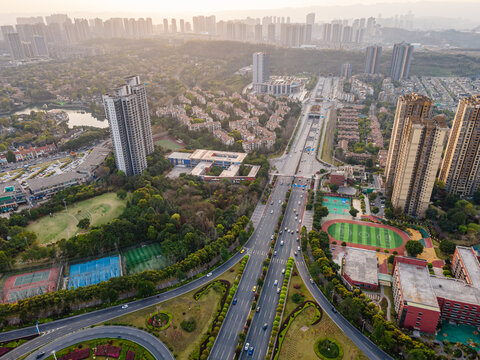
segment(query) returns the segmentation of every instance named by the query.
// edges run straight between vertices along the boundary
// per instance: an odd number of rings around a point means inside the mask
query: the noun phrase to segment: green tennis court
[[[348,215],[349,213],[351,204],[351,200],[347,198],[340,198],[328,196],[323,197],[323,206],[327,207],[329,211],[329,214],[331,214]]]
[[[366,225],[341,222],[332,224],[328,228],[328,234],[338,241],[362,245],[365,245],[379,248],[390,249],[398,248],[403,244],[403,240],[401,236],[393,230]]]
[[[161,249],[160,244],[152,244],[148,245],[144,245],[140,247],[126,251],[124,255],[126,261],[126,265],[127,273],[130,274],[139,273],[143,271],[150,270],[158,270],[168,265],[167,261],[165,257],[161,255]]]

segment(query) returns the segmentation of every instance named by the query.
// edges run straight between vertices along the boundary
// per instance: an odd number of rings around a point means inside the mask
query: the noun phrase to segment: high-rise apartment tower
[[[410,64],[413,51],[413,47],[411,44],[403,43],[398,43],[400,44],[395,44],[393,49],[391,66],[390,71],[390,76],[392,80],[397,81],[409,77]]]
[[[261,52],[253,53],[253,78],[252,82],[253,84],[254,90],[258,91],[259,84],[266,83],[269,79],[270,75],[269,66],[269,55]]]
[[[115,161],[118,169],[121,170],[128,176],[141,174],[147,166],[146,156],[153,152],[154,148],[145,85],[140,82],[139,76],[132,76],[125,79],[126,84],[112,90],[112,95],[103,95],[103,101],[106,115],[109,122],[112,141],[114,148]]]
[[[448,192],[470,197],[480,187],[480,94],[475,96],[464,98],[459,101],[452,128],[450,134],[441,169],[439,179],[445,183],[445,187]]]
[[[448,130],[444,115],[431,117],[429,98],[421,98],[411,102],[399,100],[392,135],[387,163],[388,174],[392,189],[391,201],[394,208],[399,208],[409,215],[423,217],[428,207],[436,176],[437,171],[440,165],[443,146]],[[411,98],[417,95],[412,93]],[[397,140],[397,146],[394,145]]]
[[[382,51],[382,47],[380,46],[374,45],[376,46],[368,46],[366,50],[365,69],[365,73],[368,74],[378,74],[378,70]]]

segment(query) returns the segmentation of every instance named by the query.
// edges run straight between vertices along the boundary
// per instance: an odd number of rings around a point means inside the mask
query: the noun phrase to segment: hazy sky
[[[255,9],[270,9],[290,7],[320,6],[341,5],[372,5],[380,2],[384,3],[389,2],[399,2],[399,0],[264,0],[260,1],[256,0],[179,0],[71,0],[1,0],[0,12],[5,13],[32,13],[69,12],[136,12],[180,12],[184,11],[189,12],[220,11]],[[402,0],[401,2],[413,4],[417,1],[408,1]],[[478,2],[479,0],[465,0],[469,2]]]

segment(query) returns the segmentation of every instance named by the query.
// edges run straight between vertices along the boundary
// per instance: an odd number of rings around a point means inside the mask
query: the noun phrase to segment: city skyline
[[[327,1],[320,4],[312,1],[298,4],[294,7],[287,1],[276,2],[270,1],[260,7],[252,1],[243,2],[237,6],[228,6],[215,0],[196,6],[189,0],[167,4],[159,6],[150,4],[148,0],[129,6],[108,6],[109,2],[101,2],[102,6],[88,6],[92,1],[83,2],[78,6],[70,6],[66,8],[64,4],[57,1],[41,2],[43,3],[27,1],[3,6],[0,15],[0,25],[13,24],[16,17],[20,16],[47,15],[53,12],[58,13],[67,13],[73,17],[99,17],[105,19],[111,17],[142,17],[151,16],[156,24],[160,24],[165,17],[188,18],[197,15],[213,14],[224,20],[228,20],[246,17],[259,17],[272,15],[281,16],[291,16],[292,21],[304,21],[306,15],[312,12],[316,13],[316,20],[321,22],[343,17],[366,17],[380,14],[385,17],[412,12],[417,17],[429,17],[428,23],[441,23],[441,18],[453,18],[462,19],[462,21],[445,23],[445,28],[466,28],[478,25],[474,14],[476,9],[480,9],[480,4],[473,0],[465,0],[460,3],[456,3],[448,0],[411,2],[407,3],[390,0],[385,0],[379,3],[372,0],[365,0],[361,3],[351,0],[340,2]],[[462,3],[473,11],[467,12],[462,11]],[[420,27],[423,21],[416,24]]]

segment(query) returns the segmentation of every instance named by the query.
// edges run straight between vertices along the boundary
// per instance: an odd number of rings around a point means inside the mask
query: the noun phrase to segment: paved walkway
[[[120,326],[101,326],[79,331],[68,335],[67,335],[56,340],[35,351],[26,358],[26,360],[34,360],[39,353],[43,351],[46,357],[52,353],[53,350],[58,351],[72,345],[85,341],[100,338],[117,338],[126,339],[136,343],[144,347],[158,360],[169,360],[174,358],[168,349],[159,339],[144,331],[132,327]],[[5,358],[8,359],[8,353]]]

